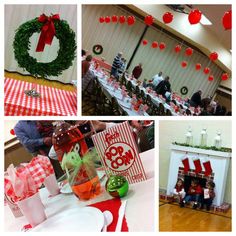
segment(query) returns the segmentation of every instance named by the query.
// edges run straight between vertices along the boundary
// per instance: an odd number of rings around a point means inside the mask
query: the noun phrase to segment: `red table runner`
[[[94,56],[93,60],[99,63],[100,66],[105,69],[109,71],[111,70],[111,65],[109,64],[107,64],[109,63],[101,60],[102,59],[96,58]]]
[[[5,95],[5,116],[39,116],[43,115],[56,116],[75,116],[77,112],[77,101],[76,92],[67,91],[42,85],[37,84],[9,78],[5,78],[5,85],[4,89]],[[34,89],[42,95],[39,97],[32,97],[28,96],[23,92],[26,90]]]

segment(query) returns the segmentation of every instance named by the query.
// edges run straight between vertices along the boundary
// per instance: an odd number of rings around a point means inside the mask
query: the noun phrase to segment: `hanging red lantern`
[[[196,71],[197,70],[200,70],[201,68],[201,64],[199,63],[198,62],[195,66]]]
[[[221,77],[222,80],[227,80],[229,77],[227,73],[223,73]]]
[[[152,25],[154,20],[152,16],[151,15],[147,15],[145,18],[145,24],[148,25]]]
[[[188,47],[185,51],[185,55],[190,56],[193,54],[193,49],[189,47],[189,49]]]
[[[118,21],[118,16],[114,15],[112,17],[112,22],[115,23]]]
[[[147,40],[143,40],[142,43],[143,45],[147,45],[148,43],[148,41]]]
[[[100,17],[99,20],[100,23],[104,23],[105,22],[105,18],[104,17]]]
[[[187,67],[187,62],[186,61],[182,61],[181,64],[182,67],[185,68]]]
[[[193,10],[189,13],[188,18],[188,19],[191,25],[192,24],[196,24],[200,22],[202,14],[201,11],[197,10],[199,9],[194,9],[196,10]]]
[[[133,16],[129,16],[128,15],[127,20],[128,25],[133,25],[135,22],[135,17]]]
[[[112,22],[111,21],[111,20],[110,16],[106,16],[105,18],[105,22],[108,23]]]
[[[119,21],[121,24],[125,23],[126,19],[126,17],[122,15],[122,16],[119,17]]]
[[[166,24],[168,24],[172,22],[173,18],[173,14],[169,12],[167,12],[163,15],[162,19],[163,17],[163,22]]]
[[[207,74],[210,72],[210,68],[209,67],[205,67],[203,71],[206,75]]]
[[[218,54],[216,52],[212,52],[209,57],[210,57],[210,60],[214,61],[218,59]]]
[[[15,133],[14,129],[11,129],[10,132],[11,135],[15,135]]]
[[[214,76],[212,75],[211,74],[208,78],[208,81],[213,81],[214,80]]]
[[[163,42],[162,41],[159,45],[160,50],[162,50],[166,48],[166,44]]]
[[[225,12],[223,17],[222,19],[222,23],[225,30],[231,30],[232,28],[232,11],[230,10],[226,12]]]
[[[176,45],[174,49],[176,53],[179,53],[180,52],[182,48],[181,49],[181,45]]]
[[[154,41],[152,44],[152,48],[157,48],[158,46],[158,42]]]

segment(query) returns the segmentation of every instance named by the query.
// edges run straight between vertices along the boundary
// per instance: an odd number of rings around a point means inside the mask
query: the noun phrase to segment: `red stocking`
[[[203,165],[205,169],[205,171],[204,175],[207,176],[211,175],[212,174],[212,170],[210,161],[206,161],[208,162],[204,162]]]
[[[195,170],[196,175],[197,174],[201,172],[202,170],[200,159],[197,159],[192,162],[194,162]]]
[[[185,173],[189,171],[190,169],[189,160],[186,156],[186,158],[182,160],[182,162],[184,166],[184,171]]]

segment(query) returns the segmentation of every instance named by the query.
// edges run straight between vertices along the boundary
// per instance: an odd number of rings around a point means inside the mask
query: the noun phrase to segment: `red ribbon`
[[[44,23],[44,24],[41,29],[41,32],[36,50],[36,52],[41,52],[43,51],[46,44],[51,45],[54,36],[56,32],[55,30],[54,21],[56,20],[60,20],[60,18],[59,14],[57,14],[50,16],[49,17],[44,14],[42,14],[38,19],[39,22]]]

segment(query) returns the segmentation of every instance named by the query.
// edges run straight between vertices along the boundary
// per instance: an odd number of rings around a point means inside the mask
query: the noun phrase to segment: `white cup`
[[[50,195],[54,196],[60,193],[60,190],[56,179],[55,174],[52,174],[47,177],[45,179],[43,184],[44,184],[50,194]]]

